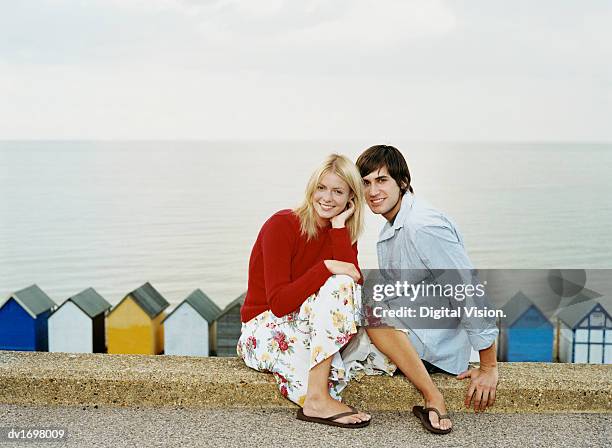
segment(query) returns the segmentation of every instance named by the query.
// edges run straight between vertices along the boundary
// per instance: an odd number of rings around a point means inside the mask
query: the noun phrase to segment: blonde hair
[[[337,154],[331,154],[317,170],[311,176],[305,191],[305,197],[301,205],[293,210],[300,220],[301,230],[302,234],[306,236],[308,241],[315,237],[318,231],[316,212],[313,206],[312,200],[316,189],[322,177],[331,172],[339,176],[343,181],[347,183],[354,196],[353,198],[355,210],[351,217],[348,218],[345,224],[349,232],[351,242],[355,243],[362,232],[364,227],[363,218],[364,199],[363,182],[359,172],[355,164],[345,156]]]

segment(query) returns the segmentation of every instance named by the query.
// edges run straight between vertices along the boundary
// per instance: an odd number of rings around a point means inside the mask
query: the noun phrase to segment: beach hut
[[[499,357],[500,361],[517,362],[553,362],[553,326],[549,319],[544,315],[540,308],[521,292],[514,296],[502,307],[505,317],[501,319],[500,332]]]
[[[612,299],[602,297],[574,304],[562,309],[556,314],[558,321],[558,330],[559,358],[561,362],[602,364],[612,364]]]
[[[169,355],[209,356],[211,343],[213,343],[216,326],[215,320],[221,312],[220,308],[204,293],[200,289],[196,289],[163,320],[164,330],[164,354]]]
[[[226,306],[217,319],[216,325],[217,329],[217,334],[215,351],[218,356],[237,356],[236,346],[241,333],[241,324],[240,309],[245,300],[246,292],[239,296]]]
[[[162,322],[166,315],[164,311],[169,305],[165,298],[148,282],[137,289],[127,294],[109,313],[106,320],[107,334],[107,347],[108,353],[132,354],[158,354],[162,352],[164,343]]]
[[[14,293],[0,305],[0,350],[39,351],[47,351],[48,347],[48,317],[56,305],[47,295],[44,291],[35,284]]]
[[[100,353],[106,352],[105,331],[105,316],[111,305],[99,294],[92,288],[88,288],[74,296],[70,297],[51,314],[48,320],[49,352]]]

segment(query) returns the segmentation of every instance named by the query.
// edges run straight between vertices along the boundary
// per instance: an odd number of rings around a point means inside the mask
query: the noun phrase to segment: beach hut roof
[[[108,310],[112,306],[105,299],[92,288],[90,287],[81,292],[76,295],[69,298],[64,303],[71,301],[86,314],[91,318],[93,318]]]
[[[603,296],[597,292],[584,287],[576,296],[574,296],[566,306],[569,306],[601,297]]]
[[[598,304],[603,308],[610,318],[612,318],[612,298],[604,297],[580,302],[562,309],[557,313],[557,317],[572,329],[576,327],[585,317],[589,315]]]
[[[159,292],[147,281],[145,284],[127,294],[111,312],[118,308],[121,303],[131,296],[134,300],[147,314],[151,319],[155,318],[160,313],[170,305]]]
[[[165,322],[182,304],[186,302],[193,307],[196,312],[204,318],[207,322],[212,323],[217,317],[221,313],[221,309],[203,292],[199,288],[195,290],[164,319]]]
[[[243,293],[227,305],[223,310],[217,317],[217,319],[226,314],[232,309],[236,306],[241,306],[244,302],[246,295],[246,291]]]
[[[35,284],[13,293],[0,307],[5,303],[12,298],[34,318],[43,313],[54,308],[57,304],[51,300],[46,293]]]
[[[533,306],[546,318],[540,309],[535,305],[533,301],[528,298],[522,291],[520,291],[510,299],[502,308],[506,317],[504,321],[504,325],[508,326],[512,326],[518,318],[522,316],[529,308]]]

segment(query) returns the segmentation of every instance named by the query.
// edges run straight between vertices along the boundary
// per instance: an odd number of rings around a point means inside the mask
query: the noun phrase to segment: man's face
[[[382,214],[389,222],[393,219],[401,207],[401,203],[400,199],[401,193],[400,187],[397,183],[389,174],[386,165],[376,170],[363,177],[366,200],[372,212],[376,214]]]

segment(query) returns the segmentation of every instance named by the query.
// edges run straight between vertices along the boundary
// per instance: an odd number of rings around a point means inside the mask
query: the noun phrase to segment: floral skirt
[[[364,321],[361,308],[361,288],[347,275],[332,275],[316,294],[311,295],[295,312],[279,318],[270,311],[265,311],[242,325],[242,333],[237,345],[237,353],[245,362],[247,366],[256,370],[273,374],[282,395],[301,406],[305,400],[310,369],[333,355],[328,384],[330,396],[341,401],[341,393],[351,379],[361,372],[368,374],[393,374],[397,367],[371,343],[364,328],[359,328]]]

